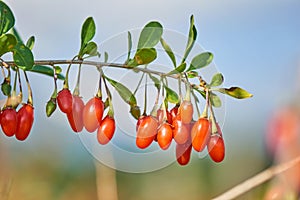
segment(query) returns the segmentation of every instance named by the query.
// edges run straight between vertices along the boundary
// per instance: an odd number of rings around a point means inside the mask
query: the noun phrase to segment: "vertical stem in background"
[[[98,200],[118,200],[117,186],[116,175],[116,171],[102,164],[97,161],[94,161],[94,163],[96,170],[96,180],[97,194]]]
[[[0,160],[1,164],[0,169],[0,199],[3,200],[8,200],[11,191],[12,185],[12,178],[9,168],[10,170],[10,165],[9,167],[10,161],[9,163],[10,159],[7,156],[8,154],[6,146],[3,142],[0,141]]]

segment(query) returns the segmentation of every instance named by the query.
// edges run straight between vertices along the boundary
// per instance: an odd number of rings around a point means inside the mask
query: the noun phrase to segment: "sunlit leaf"
[[[163,32],[163,28],[161,24],[158,22],[152,21],[154,22],[150,22],[146,25],[145,26],[141,32],[139,39],[137,48],[138,50],[143,49],[147,49],[152,48],[159,42]]]
[[[163,47],[165,51],[170,58],[175,68],[176,68],[177,64],[176,63],[176,59],[174,54],[172,50],[168,44],[167,44],[163,38],[160,39],[161,44]]]
[[[171,103],[176,104],[179,102],[179,97],[177,93],[168,87],[166,86],[164,86],[166,92],[166,96],[167,100]]]
[[[183,72],[186,68],[186,63],[182,63],[181,65],[177,67],[173,70],[167,73],[168,75],[177,74]]]
[[[212,62],[213,58],[213,54],[209,52],[206,52],[199,54],[194,57],[191,62],[189,69],[186,71],[189,71],[199,69],[204,67],[208,65]]]
[[[224,79],[223,75],[220,73],[216,73],[212,78],[210,85],[212,87],[219,86],[223,83]]]
[[[217,90],[222,93],[223,93],[238,99],[242,99],[252,97],[253,95],[247,91],[239,87],[232,87],[230,88],[221,88]]]
[[[197,31],[194,24],[194,19],[193,14],[190,19],[190,26],[188,39],[184,55],[182,61],[182,63],[185,62],[186,59],[192,49],[194,44],[197,37]]]
[[[2,1],[0,1],[0,36],[5,33],[9,31],[14,25],[15,23],[15,19],[13,13],[9,7]]]
[[[1,56],[6,53],[9,52],[11,52],[17,43],[17,41],[14,35],[10,34],[5,34],[0,37],[0,56]]]
[[[14,47],[12,51],[13,51],[13,59],[16,65],[22,69],[25,70],[29,70],[33,67],[34,61],[33,55],[30,49],[23,44],[19,43],[17,43]]]
[[[40,65],[35,65],[29,70],[32,72],[38,73],[53,77],[54,75],[54,71],[52,67]],[[66,78],[58,71],[61,71],[60,67],[56,66],[57,74],[57,78],[63,80]]]
[[[155,60],[157,56],[157,53],[155,49],[153,48],[145,48],[138,50],[136,53],[134,58],[137,64],[139,65],[148,64]]]
[[[131,106],[136,106],[137,104],[137,102],[135,96],[133,94],[127,87],[120,83],[114,80],[107,77],[104,78],[116,89],[116,90],[124,101]]]

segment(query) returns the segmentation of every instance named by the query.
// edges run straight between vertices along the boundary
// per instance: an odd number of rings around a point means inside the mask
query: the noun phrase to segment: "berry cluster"
[[[144,149],[151,145],[152,141],[156,141],[162,150],[168,149],[173,139],[176,143],[176,154],[177,162],[181,165],[185,165],[189,163],[192,148],[199,153],[207,147],[211,159],[216,162],[220,162],[224,159],[225,153],[225,148],[221,129],[215,119],[211,105],[211,117],[207,118],[207,108],[209,105],[209,101],[207,98],[207,104],[202,115],[195,122],[193,119],[193,105],[190,100],[184,100],[179,104],[175,105],[169,112],[165,107],[163,102],[160,109],[150,115],[143,115],[138,119],[136,128],[137,132],[136,143],[137,147]]]
[[[1,127],[3,131],[4,134],[9,137],[15,136],[17,140],[23,141],[28,137],[32,127],[34,119],[34,109],[32,105],[28,104],[23,104],[21,108],[17,111],[16,112],[16,108],[12,107],[6,107],[1,111],[0,118]]]
[[[62,112],[66,114],[69,123],[71,127],[74,132],[80,132],[83,130],[83,126],[90,133],[97,131],[97,139],[100,144],[107,144],[112,138],[114,134],[115,130],[115,121],[110,111],[103,119],[103,115],[105,108],[104,103],[101,97],[97,96],[97,95],[89,100],[85,105],[83,101],[78,95],[72,95],[69,89],[64,88],[58,93],[57,98],[57,102],[59,107]]]

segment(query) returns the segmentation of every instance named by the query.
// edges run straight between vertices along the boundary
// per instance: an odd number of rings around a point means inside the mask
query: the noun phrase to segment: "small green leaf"
[[[137,104],[137,102],[135,96],[133,94],[127,87],[120,83],[105,76],[105,78],[117,91],[121,97],[125,102],[131,106],[136,106]]]
[[[154,83],[154,84],[158,91],[159,89],[160,91],[161,85],[161,83],[159,79],[149,73],[149,76]]]
[[[209,52],[205,52],[200,54],[199,54],[192,59],[189,69],[186,71],[189,71],[199,69],[204,67],[208,65],[212,62],[213,58],[213,54]]]
[[[158,22],[152,21],[154,22],[150,22],[146,25],[145,26],[141,32],[139,39],[137,48],[138,50],[143,49],[148,49],[153,47],[159,42],[163,32],[163,28],[161,24]]]
[[[23,43],[23,41],[20,35],[14,26],[11,30],[12,34],[16,37],[17,42]]]
[[[127,59],[125,63],[128,63],[129,62],[132,49],[132,36],[130,32],[128,30],[128,52]]]
[[[26,44],[27,47],[31,50],[32,50],[35,42],[35,37],[33,36],[31,36],[28,40]]]
[[[215,107],[221,107],[222,106],[222,102],[220,98],[215,94],[211,92],[210,95],[210,100],[211,104]]]
[[[139,119],[140,115],[140,110],[139,106],[131,106],[130,108],[130,112],[132,116],[136,119]]]
[[[145,49],[141,49],[137,51],[134,58],[137,64],[140,65],[148,64],[155,60],[157,56],[157,53],[155,49],[153,48],[143,48]]]
[[[168,87],[166,86],[164,86],[166,92],[166,96],[167,100],[171,103],[176,104],[179,102],[179,97],[177,93]]]
[[[242,99],[252,97],[253,95],[245,90],[239,87],[232,87],[230,88],[221,88],[217,90],[222,93],[223,93],[238,99]]]
[[[194,78],[199,76],[198,72],[196,71],[189,71],[188,73],[187,71],[188,78]]]
[[[10,83],[8,79],[7,81],[6,77],[1,85],[1,89],[2,93],[6,96],[9,96],[11,94],[11,90],[12,88]]]
[[[29,70],[32,72],[34,72],[46,75],[53,77],[54,75],[54,71],[52,67],[40,65],[35,65],[32,67],[33,68]],[[57,78],[61,80],[64,80],[65,78],[64,76],[57,71]]]
[[[98,51],[97,51],[98,49],[97,44],[94,42],[88,42],[90,43],[86,44],[84,48],[83,48],[81,53],[79,54],[83,55],[87,54],[91,56],[95,56],[98,55]]]
[[[18,43],[14,46],[13,51],[13,59],[14,61],[17,66],[24,70],[29,70],[33,67],[34,61],[33,55],[30,49],[23,44],[19,43]]]
[[[81,47],[85,48],[84,47],[90,40],[92,40],[95,34],[96,28],[95,23],[92,17],[88,17],[85,21],[83,25],[82,24],[81,35]]]
[[[186,63],[182,63],[182,64],[173,70],[167,73],[167,75],[177,74],[183,72],[186,68]]]
[[[190,19],[190,26],[188,39],[184,55],[181,63],[185,62],[186,59],[192,49],[194,44],[197,37],[197,31],[194,24],[194,19],[193,14]]]
[[[8,52],[12,51],[15,46],[17,43],[17,41],[14,35],[10,34],[5,34],[0,37],[0,56],[1,56]]]
[[[56,74],[60,74],[62,72],[62,68],[59,66],[54,66]]]
[[[198,89],[196,88],[192,88],[196,91],[200,94],[201,94],[201,95],[205,100],[206,98],[206,92]]]
[[[211,81],[210,86],[213,87],[219,86],[223,83],[224,79],[223,75],[220,73],[216,73],[213,77]]]
[[[104,54],[104,62],[108,62],[108,53],[106,51]]]
[[[13,13],[9,7],[2,1],[0,1],[0,36],[5,33],[9,31],[14,25],[15,23],[15,19]]]
[[[176,63],[176,59],[174,54],[172,50],[168,44],[167,44],[163,38],[160,39],[161,44],[163,47],[166,53],[167,53],[171,60],[175,68],[176,68],[177,64]]]

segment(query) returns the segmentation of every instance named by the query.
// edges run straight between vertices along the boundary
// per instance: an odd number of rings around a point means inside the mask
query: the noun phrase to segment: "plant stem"
[[[279,174],[280,174],[293,167],[300,163],[300,156],[297,157],[284,163],[280,164],[276,166],[273,166],[263,171],[256,175],[241,183],[224,193],[214,198],[213,200],[221,200],[234,199],[243,194],[247,192],[257,186],[265,182]]]
[[[79,67],[78,72],[76,85],[74,89],[73,95],[75,96],[79,96],[80,94],[80,84],[81,70],[82,64],[79,64]]]
[[[33,96],[31,87],[29,81],[27,74],[24,70],[23,72],[24,72],[25,79],[27,84],[28,90],[28,98],[27,102],[29,105],[33,105]]]

